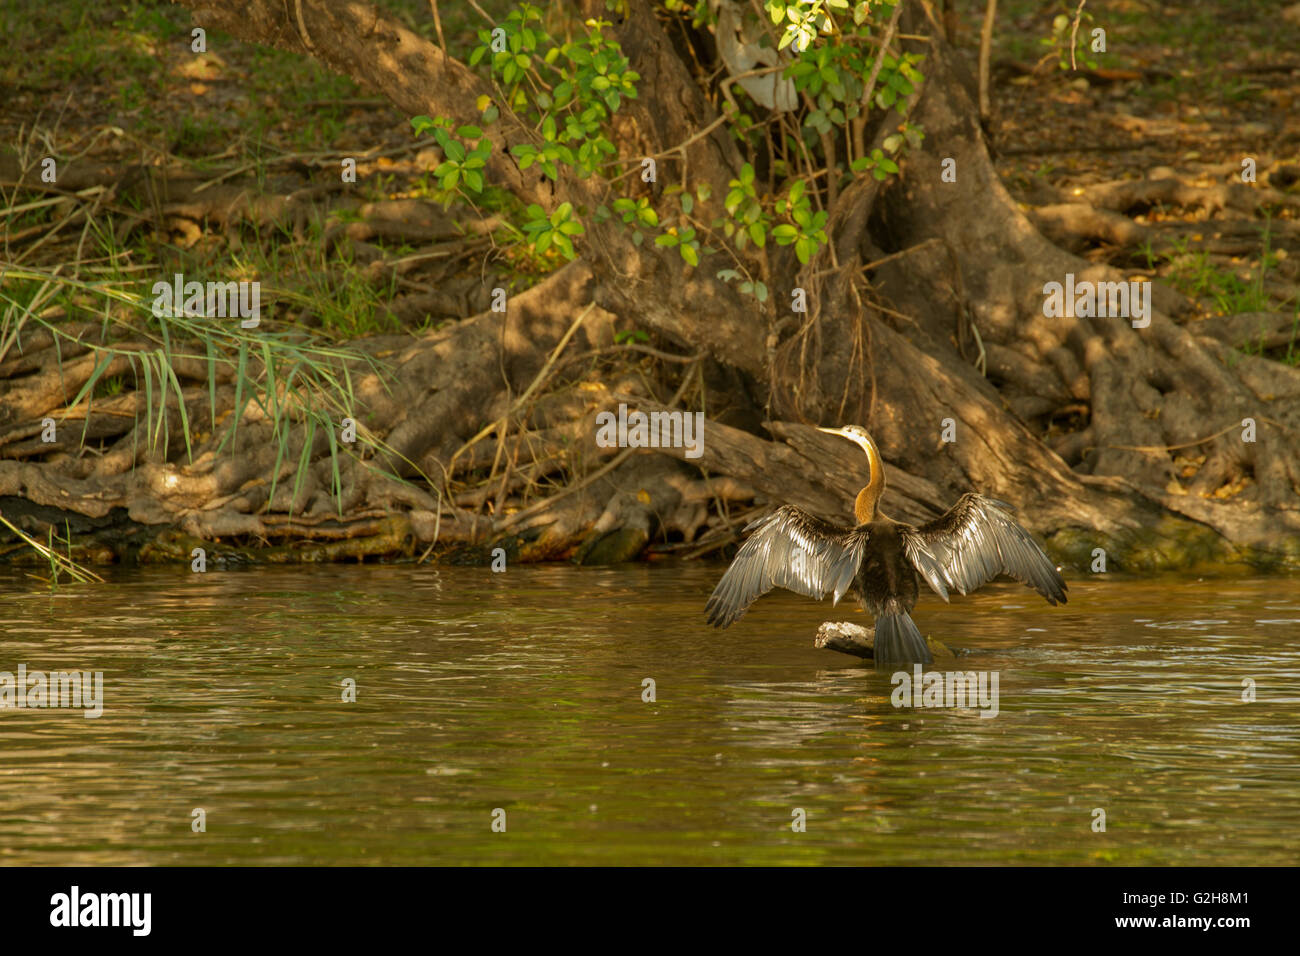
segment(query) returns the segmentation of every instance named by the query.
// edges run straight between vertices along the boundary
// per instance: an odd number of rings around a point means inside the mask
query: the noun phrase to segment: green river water
[[[1300,578],[1141,579],[1075,576],[1067,606],[1052,608],[1018,584],[999,584],[948,605],[926,593],[914,613],[922,631],[970,654],[937,665],[998,674],[999,710],[893,707],[890,676],[812,644],[822,620],[867,621],[861,612],[775,592],[724,633],[705,626],[702,607],[723,566],[695,564],[588,569],[571,567],[469,568],[360,565],[193,573],[170,569],[111,569],[107,584],[46,590],[16,569],[4,569],[0,672],[74,670],[103,672],[103,716],[88,720],[81,709],[0,709],[0,864],[373,864],[1295,864],[1300,829]],[[206,832],[192,832],[194,809],[206,812]],[[345,679],[356,680],[356,702],[342,700]],[[1106,811],[1106,832],[1093,830],[1096,809]],[[642,700],[644,679],[654,680],[655,701]],[[496,809],[504,812],[505,832],[492,829]]]

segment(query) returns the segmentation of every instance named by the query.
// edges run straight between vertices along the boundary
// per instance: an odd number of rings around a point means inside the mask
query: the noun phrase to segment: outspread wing
[[[1006,574],[1032,588],[1053,605],[1066,602],[1066,584],[1051,561],[1031,535],[1013,519],[1014,509],[1005,502],[971,493],[962,496],[946,514],[918,528],[907,527],[902,532],[905,554],[911,563],[937,593],[948,600],[948,587],[966,595],[1001,574]]]
[[[755,600],[776,586],[819,599],[829,592],[837,603],[851,585],[860,566],[868,535],[865,531],[841,529],[788,504],[750,523],[745,530],[754,532],[742,546],[707,602],[706,612],[709,623],[723,629],[738,620]]]

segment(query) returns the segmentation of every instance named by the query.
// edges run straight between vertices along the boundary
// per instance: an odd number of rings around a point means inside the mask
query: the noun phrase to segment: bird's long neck
[[[859,524],[865,524],[878,520],[879,515],[878,503],[884,489],[884,473],[883,462],[873,441],[868,437],[864,444],[870,472],[869,482],[859,493],[855,501],[855,515]]]

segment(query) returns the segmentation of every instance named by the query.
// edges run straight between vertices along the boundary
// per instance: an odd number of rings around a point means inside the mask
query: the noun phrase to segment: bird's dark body
[[[887,610],[897,612],[910,613],[918,598],[918,576],[906,559],[899,523],[889,519],[883,519],[861,526],[857,530],[867,532],[872,547],[867,548],[854,582],[864,608],[876,616]]]
[[[1066,602],[1066,584],[1046,554],[1029,533],[1014,520],[1014,509],[1007,503],[975,493],[964,494],[945,514],[918,527],[891,519],[879,512],[878,504],[884,489],[884,468],[877,447],[863,428],[851,425],[841,429],[820,429],[859,443],[867,455],[870,480],[855,499],[856,526],[848,528],[830,523],[788,504],[750,523],[745,530],[750,533],[705,606],[708,622],[723,629],[737,621],[758,597],[777,586],[821,600],[830,593],[837,603],[853,586],[865,608],[876,616],[874,656],[877,667],[905,661],[931,663],[931,651],[909,614],[917,602],[921,578],[946,602],[952,589],[964,595],[1003,574],[1025,583],[1052,604]]]

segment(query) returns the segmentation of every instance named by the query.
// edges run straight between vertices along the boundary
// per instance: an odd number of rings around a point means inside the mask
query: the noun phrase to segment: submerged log
[[[840,622],[825,622],[819,627],[814,643],[815,647],[834,651],[869,660],[874,660],[874,646],[875,632],[873,628],[842,621]],[[925,640],[935,658],[955,658],[959,653],[936,639],[927,635]]]

